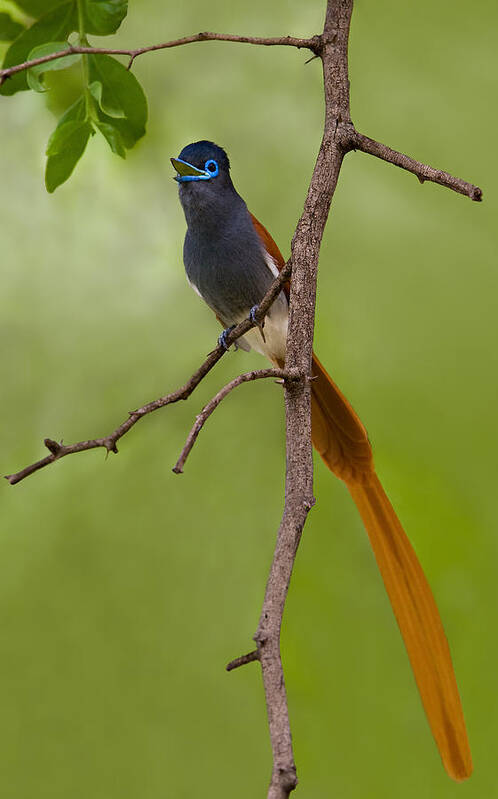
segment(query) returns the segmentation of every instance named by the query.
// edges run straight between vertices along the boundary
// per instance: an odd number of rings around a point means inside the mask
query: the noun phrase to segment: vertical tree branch
[[[292,275],[289,325],[287,343],[286,371],[298,379],[286,383],[285,394],[286,418],[286,482],[284,510],[258,628],[255,636],[262,670],[273,755],[273,770],[267,799],[286,799],[297,784],[283,672],[280,654],[280,631],[285,602],[297,549],[308,512],[314,503],[311,434],[310,375],[315,312],[316,282],[320,245],[346,147],[341,132],[342,127],[350,125],[348,68],[347,53],[352,0],[329,0],[319,52],[323,63],[325,98],[325,117],[324,134],[302,214],[292,242]]]

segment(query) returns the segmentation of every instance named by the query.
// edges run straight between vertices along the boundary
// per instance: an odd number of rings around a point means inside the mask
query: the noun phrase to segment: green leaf
[[[127,149],[131,149],[136,143],[137,139],[134,129],[127,118],[113,118],[106,115],[100,111],[99,114],[99,119],[115,128],[115,130],[119,132],[124,145]]]
[[[35,91],[40,92],[46,91],[41,78],[44,72],[62,70],[67,68],[79,60],[81,56],[77,54],[72,54],[58,59],[37,65],[28,70],[27,75],[27,81],[30,88]],[[51,42],[34,48],[29,54],[28,60],[33,60],[50,54],[68,49],[68,42]]]
[[[45,180],[48,191],[54,191],[57,186],[69,177],[78,159],[83,153],[87,139],[78,157],[74,161],[74,153],[71,167],[71,158],[68,152],[64,157],[64,149],[61,145],[66,141],[66,148],[68,143],[68,134],[78,129],[76,126],[89,124],[86,115],[86,105],[85,98],[83,95],[70,106],[62,116],[47,145],[47,154],[51,153],[47,162]],[[57,178],[65,174],[65,177],[57,182]],[[69,149],[72,144],[69,136]]]
[[[15,0],[17,6],[18,6],[30,16],[36,18],[40,17],[50,11],[54,8],[63,4],[66,0]]]
[[[99,106],[108,116],[118,118],[125,117],[125,113],[118,98],[108,92],[104,94],[102,82],[98,81],[94,81],[88,86],[90,92],[97,102]],[[114,101],[116,104],[112,105]]]
[[[56,188],[67,180],[73,171],[76,164],[83,154],[92,130],[92,126],[88,120],[70,120],[58,125],[50,138],[47,148],[47,161],[45,175],[45,182],[48,193],[52,193]]]
[[[100,35],[108,35],[116,32],[127,13],[128,0],[84,0],[83,10],[86,33]]]
[[[68,108],[60,119],[57,127],[61,126],[69,121],[82,121],[86,119],[86,104],[84,94]],[[55,135],[55,132],[51,135]]]
[[[145,134],[145,128],[147,120],[147,103],[143,90],[134,75],[127,70],[125,66],[115,59],[106,55],[89,55],[88,60],[92,94],[96,99],[102,112],[102,121],[110,124],[119,131],[125,147],[130,148]],[[92,84],[101,84],[98,87]]]
[[[114,124],[110,124],[99,120],[94,122],[98,129],[106,139],[112,151],[113,152],[123,158],[126,158],[126,152],[122,137],[119,131]]]
[[[20,23],[12,19],[9,14],[2,12],[0,15],[0,41],[12,41],[18,37],[20,33],[25,30],[25,27]]]
[[[7,51],[3,64],[4,68],[23,63],[33,49],[48,42],[53,42],[65,40],[71,32],[77,28],[77,19],[75,2],[72,0],[59,6],[43,16],[29,28],[22,33],[12,44]],[[12,75],[0,88],[0,95],[10,95],[29,88],[25,71]]]
[[[56,128],[50,137],[45,154],[50,157],[61,153],[71,149],[70,145],[74,137],[74,134],[85,128],[89,124],[87,120],[70,120],[62,124],[58,124]],[[80,139],[77,135],[77,140]]]

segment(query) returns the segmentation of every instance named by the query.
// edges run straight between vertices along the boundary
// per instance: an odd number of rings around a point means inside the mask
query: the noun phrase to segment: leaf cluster
[[[79,46],[89,46],[87,35],[106,36],[116,32],[127,14],[128,0],[15,0],[20,16],[15,19],[6,13],[0,13],[0,41],[11,41],[1,67],[7,68],[57,52],[68,51],[68,55],[11,75],[0,88],[0,94],[7,96],[26,90],[45,92],[44,77],[46,72],[68,69],[76,62],[81,62],[81,95],[62,115],[48,142],[45,181],[47,189],[50,193],[68,179],[85,150],[89,138],[99,132],[106,140],[113,152],[124,158],[127,151],[144,135],[147,118],[147,103],[143,90],[134,75],[117,59],[105,54],[74,54],[68,39],[75,32]]]

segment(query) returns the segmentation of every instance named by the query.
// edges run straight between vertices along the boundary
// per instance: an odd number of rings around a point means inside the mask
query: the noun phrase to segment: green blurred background
[[[346,157],[324,240],[320,266],[316,350],[363,418],[374,444],[378,470],[429,575],[451,643],[475,759],[475,775],[458,786],[446,777],[429,733],[399,634],[358,515],[343,486],[316,460],[316,505],[306,527],[288,600],[282,646],[302,798],[496,797],[497,666],[496,421],[497,398],[495,229],[496,225],[496,4],[422,0],[416,4],[360,1],[354,10],[350,51],[353,119],[361,132],[484,187],[484,204],[475,203],[359,153]],[[66,459],[13,488],[2,481],[0,551],[0,795],[10,799],[136,799],[264,796],[271,766],[260,673],[255,664],[226,675],[224,663],[251,648],[283,501],[284,465],[282,392],[269,381],[247,386],[231,395],[205,428],[181,478],[170,472],[195,415],[216,390],[239,371],[263,365],[259,355],[228,354],[188,401],[146,419],[122,441],[118,457],[93,452]],[[206,43],[144,56],[135,65],[151,104],[148,134],[123,163],[96,136],[70,181],[50,197],[43,187],[44,146],[56,120],[43,97],[28,93],[1,100],[1,222],[2,473],[12,472],[43,455],[43,436],[76,440],[110,432],[133,408],[182,384],[213,346],[219,331],[210,313],[186,285],[181,255],[185,226],[168,158],[192,140],[209,137],[229,149],[234,181],[253,212],[267,225],[287,256],[322,133],[321,64],[292,49]],[[130,1],[129,16],[111,46],[147,44],[205,29],[263,35],[319,33],[325,3],[254,0],[250,3]],[[72,90],[59,77],[48,103],[55,110]]]

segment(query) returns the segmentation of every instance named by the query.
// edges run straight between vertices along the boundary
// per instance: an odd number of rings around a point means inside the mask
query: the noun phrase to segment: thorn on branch
[[[314,496],[308,500],[304,502],[304,506],[306,510],[306,511],[310,511],[314,506],[316,503],[316,499]]]
[[[242,666],[254,661],[259,660],[259,653],[257,649],[247,654],[239,657],[229,662],[226,667],[226,671],[231,671]]]

